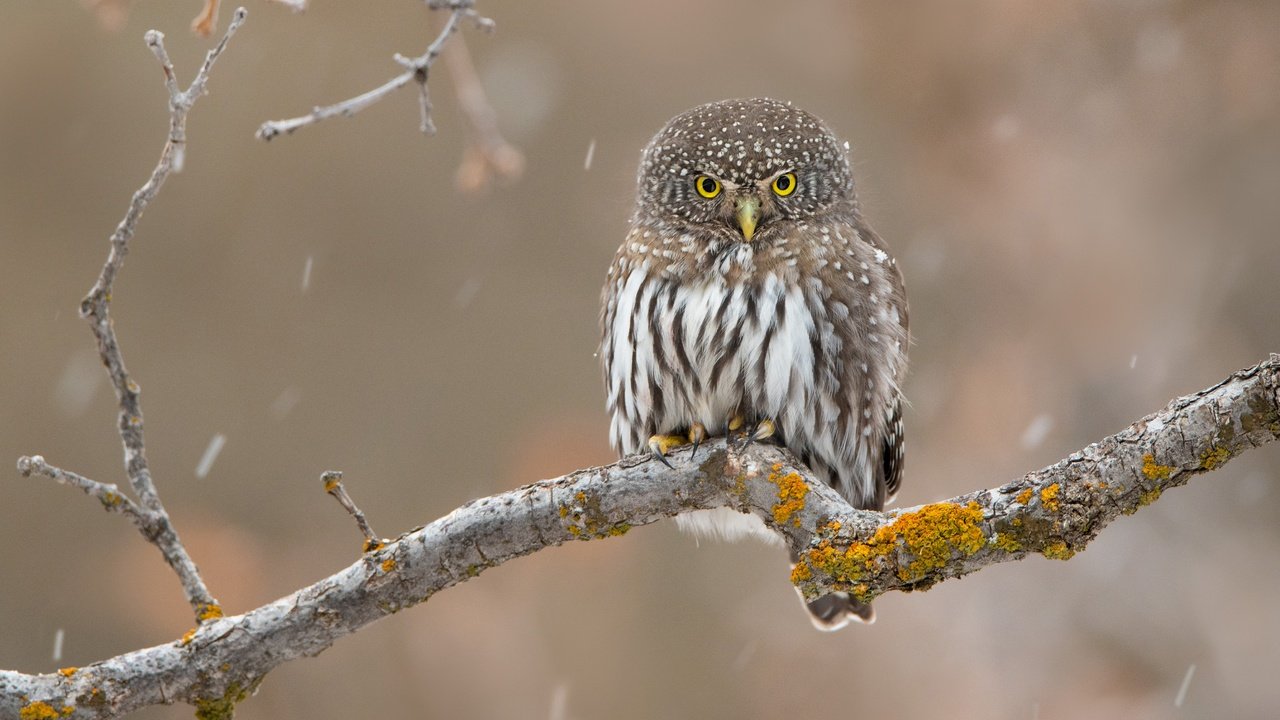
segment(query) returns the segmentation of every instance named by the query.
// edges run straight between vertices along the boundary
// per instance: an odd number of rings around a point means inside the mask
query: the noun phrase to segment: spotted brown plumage
[[[900,484],[903,456],[900,384],[905,373],[908,332],[906,298],[896,262],[860,214],[846,149],[818,118],[790,104],[768,99],[745,99],[706,104],[674,117],[645,147],[639,172],[637,205],[629,231],[610,268],[603,294],[601,349],[614,449],[625,455],[648,448],[660,455],[682,437],[725,435],[734,418],[745,420],[747,433],[762,427],[858,508],[879,509]],[[686,529],[729,538],[749,534],[777,538],[752,516],[721,509],[676,518]],[[853,619],[871,620],[871,608],[837,592],[808,604],[816,626],[833,630]]]

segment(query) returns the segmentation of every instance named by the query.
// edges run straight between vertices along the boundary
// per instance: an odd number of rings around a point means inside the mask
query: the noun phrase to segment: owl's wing
[[[902,401],[900,397],[894,401],[889,415],[882,447],[881,464],[882,479],[887,501],[891,501],[898,491],[901,483],[904,457],[904,428],[902,420]]]

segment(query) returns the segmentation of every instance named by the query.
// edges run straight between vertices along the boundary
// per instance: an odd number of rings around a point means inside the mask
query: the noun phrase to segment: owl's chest
[[[675,369],[662,390],[677,400],[676,408],[687,407],[693,419],[706,424],[718,422],[736,409],[774,416],[787,402],[804,402],[814,383],[813,362],[818,308],[814,308],[797,286],[774,274],[752,282],[733,282],[716,275],[694,282],[671,283],[660,288],[652,350],[655,366]]]

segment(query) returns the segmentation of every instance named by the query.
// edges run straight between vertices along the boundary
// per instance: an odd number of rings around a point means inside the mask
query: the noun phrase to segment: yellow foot
[[[685,436],[672,434],[670,435],[654,435],[649,438],[648,444],[651,454],[669,468],[673,467],[665,457],[668,452],[673,449],[687,444],[689,441]]]

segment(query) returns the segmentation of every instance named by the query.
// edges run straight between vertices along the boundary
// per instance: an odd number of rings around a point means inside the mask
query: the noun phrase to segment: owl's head
[[[637,220],[657,221],[682,220],[692,225],[712,227],[719,233],[732,232],[745,241],[768,234],[772,223],[815,217],[834,207],[854,212],[854,186],[844,143],[840,142],[819,118],[786,102],[763,98],[724,100],[696,107],[673,118],[645,147],[639,172]]]

